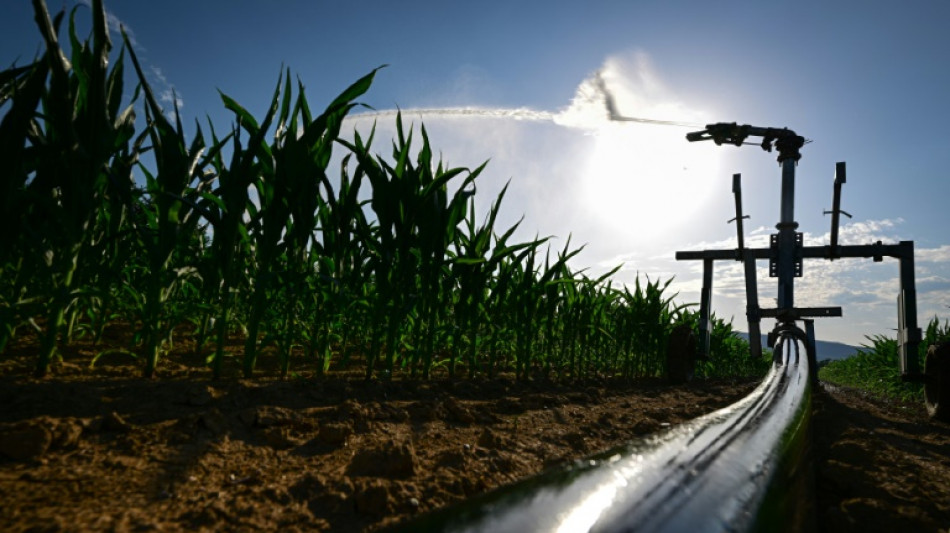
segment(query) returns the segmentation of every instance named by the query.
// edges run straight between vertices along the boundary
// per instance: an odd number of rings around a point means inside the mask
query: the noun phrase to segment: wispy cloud
[[[178,95],[174,86],[169,82],[160,68],[152,65],[150,69],[154,77],[158,82],[159,92],[158,90],[159,100],[163,103],[172,108],[165,112],[171,121],[174,117],[174,108],[181,109],[184,105],[184,100]]]
[[[143,60],[143,63],[148,71],[147,76],[160,101],[170,106],[176,105],[180,110],[184,105],[184,101],[175,87],[166,77],[160,68]],[[137,40],[135,31],[124,21],[111,11],[106,9],[106,19],[108,28],[114,41],[119,38],[123,29],[129,38],[129,43],[140,57],[148,50]],[[77,2],[86,6],[91,9],[92,5],[91,0],[77,0]],[[171,118],[175,115],[173,110],[169,110],[165,112]]]
[[[921,262],[938,263],[950,263],[950,245],[943,245],[936,248],[926,249],[920,249],[915,252],[917,260]]]
[[[111,33],[116,36],[120,35],[120,31],[124,29],[131,45],[134,46],[137,51],[145,51],[144,47],[140,45],[136,38],[134,31],[120,20],[116,15],[107,9],[106,10],[106,15],[107,25]],[[92,0],[77,0],[77,2],[90,8],[92,8]]]

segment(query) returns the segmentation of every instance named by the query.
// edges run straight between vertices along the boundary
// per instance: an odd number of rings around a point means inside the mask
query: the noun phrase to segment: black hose
[[[393,531],[428,531],[501,533],[554,532],[686,532],[797,531],[810,529],[810,467],[806,460],[810,398],[808,359],[799,341],[787,336],[775,349],[784,351],[762,383],[745,398],[728,407],[657,434],[528,479],[395,527]]]

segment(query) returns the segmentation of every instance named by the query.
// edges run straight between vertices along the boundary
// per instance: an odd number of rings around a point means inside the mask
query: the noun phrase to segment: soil
[[[702,381],[673,386],[654,379],[620,383],[606,379],[564,384],[539,379],[526,383],[507,378],[368,381],[339,369],[321,378],[302,373],[285,380],[269,377],[246,380],[235,378],[237,363],[231,362],[229,376],[212,382],[202,365],[163,361],[160,379],[142,380],[138,363],[127,355],[106,356],[90,369],[91,349],[75,349],[43,381],[30,377],[31,348],[13,346],[0,363],[0,531],[374,531],[416,515],[457,502],[562,463],[580,458],[728,405],[750,392],[756,383],[750,380]],[[828,531],[946,531],[950,526],[950,426],[929,421],[921,406],[876,400],[851,390],[826,387],[814,396],[817,521]]]
[[[863,391],[824,384],[813,397],[813,439],[816,479],[817,517],[823,531],[900,532],[950,532],[950,424],[929,419],[923,404],[880,399]]]

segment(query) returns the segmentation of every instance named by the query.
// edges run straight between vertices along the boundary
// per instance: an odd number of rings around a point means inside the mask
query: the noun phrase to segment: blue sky
[[[503,224],[525,217],[523,238],[546,234],[588,245],[574,266],[597,272],[625,263],[617,281],[631,282],[637,274],[674,279],[682,301],[698,301],[699,265],[674,262],[674,250],[735,247],[731,174],[742,173],[749,245],[764,245],[778,220],[779,170],[774,156],[754,147],[715,147],[686,143],[684,134],[697,128],[608,122],[592,82],[600,71],[621,115],[699,124],[721,121],[790,128],[809,139],[798,169],[796,215],[808,245],[827,244],[835,161],[849,163],[842,208],[855,216],[842,227],[842,243],[916,241],[920,318],[950,315],[950,233],[947,122],[950,117],[949,31],[950,5],[945,1],[735,2],[665,1],[509,2],[179,1],[147,2],[115,0],[105,7],[128,29],[156,87],[170,97],[174,88],[186,120],[208,116],[220,130],[231,122],[216,93],[219,88],[259,115],[266,109],[282,63],[305,83],[312,108],[321,108],[350,83],[379,65],[387,64],[363,101],[380,111],[402,108],[408,121],[425,124],[433,144],[451,165],[473,167],[490,158],[477,195],[485,206],[506,181],[511,180]],[[845,260],[833,263],[807,262],[796,293],[799,305],[843,305],[845,318],[820,320],[816,330],[823,339],[860,344],[865,335],[890,334],[896,325],[897,263]],[[41,47],[29,1],[7,2],[0,26],[0,61],[27,63]],[[737,264],[718,265],[714,310],[744,330],[742,276]],[[770,307],[776,289],[762,262],[759,281],[761,303]],[[488,116],[422,114],[413,109],[483,109]],[[393,134],[391,116],[377,116],[382,141]],[[368,129],[373,119],[352,120],[352,128]],[[51,11],[76,3],[50,1]]]

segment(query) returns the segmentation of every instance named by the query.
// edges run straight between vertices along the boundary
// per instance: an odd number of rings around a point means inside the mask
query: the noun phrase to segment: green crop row
[[[213,342],[206,359],[217,378],[226,357],[239,356],[244,376],[253,376],[261,356],[276,357],[282,376],[298,363],[324,373],[332,366],[360,365],[367,377],[400,373],[426,378],[436,371],[469,376],[514,372],[518,377],[662,376],[669,333],[680,321],[696,322],[695,313],[668,294],[669,280],[615,287],[608,274],[593,278],[569,266],[580,247],[552,250],[548,238],[515,242],[516,225],[505,228],[495,225],[506,191],[496,197],[484,217],[475,215],[474,184],[484,167],[451,169],[435,159],[424,126],[417,132],[396,118],[397,135],[388,157],[374,153],[374,133],[341,139],[343,120],[370,87],[376,70],[349,86],[319,114],[312,112],[301,83],[282,70],[266,113],[259,119],[223,92],[220,98],[235,120],[223,135],[197,122],[189,140],[177,109],[162,110],[125,35],[115,55],[101,0],[92,2],[92,33],[85,42],[75,36],[75,9],[68,15],[68,56],[58,39],[65,12],[51,18],[43,0],[33,1],[46,52],[32,63],[0,72],[0,171],[3,177],[0,200],[0,353],[26,327],[39,334],[34,373],[42,377],[77,335],[91,335],[97,344],[109,325],[124,324],[136,331],[129,350],[141,359],[144,376],[153,376],[177,339],[187,334],[199,349]],[[730,325],[716,320],[712,359],[699,367],[700,376],[763,374],[768,361],[749,361],[747,345],[733,334]],[[243,354],[228,354],[225,348],[233,341],[243,342]],[[136,84],[130,100],[123,101],[127,78]]]
[[[880,396],[918,402],[923,401],[923,384],[901,381],[898,360],[898,345],[896,339],[880,335],[866,337],[869,344],[864,344],[855,355],[842,360],[831,361],[819,369],[819,379],[832,383],[864,389]],[[936,316],[928,324],[918,351],[919,368],[923,369],[926,352],[930,345],[950,340],[950,324],[946,320],[942,325]]]

